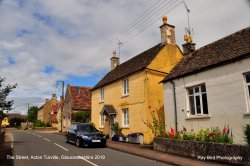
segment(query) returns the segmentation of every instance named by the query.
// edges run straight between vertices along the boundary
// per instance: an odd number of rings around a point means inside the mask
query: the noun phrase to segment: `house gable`
[[[193,52],[191,56],[184,56],[184,58],[176,66],[171,72],[163,81],[164,82],[168,81],[185,76],[190,75],[206,70],[219,66],[237,61],[243,58],[250,57],[250,27],[248,27],[244,29],[230,35],[212,43],[205,46]]]

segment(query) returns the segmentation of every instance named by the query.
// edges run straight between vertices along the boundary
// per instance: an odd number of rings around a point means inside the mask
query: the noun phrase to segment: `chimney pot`
[[[119,64],[119,57],[116,56],[116,51],[113,51],[113,57],[111,59],[111,70],[114,70]]]
[[[161,41],[162,45],[169,44],[173,44],[177,43],[175,41],[175,27],[173,25],[167,24],[167,16],[163,16],[162,19],[163,23],[160,27],[161,31]]]

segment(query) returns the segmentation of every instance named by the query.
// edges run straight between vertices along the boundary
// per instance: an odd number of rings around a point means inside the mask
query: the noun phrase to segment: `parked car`
[[[70,142],[74,143],[77,147],[95,145],[99,145],[103,147],[106,146],[106,137],[103,133],[98,131],[92,124],[88,123],[73,123],[67,131],[65,136],[66,142]]]

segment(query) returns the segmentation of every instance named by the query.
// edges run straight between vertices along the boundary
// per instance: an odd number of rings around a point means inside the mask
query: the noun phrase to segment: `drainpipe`
[[[178,126],[177,117],[177,113],[176,98],[175,83],[176,82],[170,81],[172,85],[173,89],[173,95],[174,93],[173,97],[174,103],[175,119],[175,131],[177,134],[178,130]]]

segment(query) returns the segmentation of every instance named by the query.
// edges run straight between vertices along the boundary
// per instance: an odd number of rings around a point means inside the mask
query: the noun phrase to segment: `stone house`
[[[74,115],[75,113],[83,111],[90,111],[91,109],[91,87],[78,86],[70,85],[68,84],[67,86],[65,98],[63,105],[62,114],[63,120],[62,118],[63,124],[63,131],[66,131],[70,126],[72,122],[75,122]]]
[[[156,111],[160,118],[164,118],[163,111],[163,85],[159,83],[174,66],[181,60],[183,56],[179,48],[175,42],[175,35],[174,26],[167,23],[167,17],[163,17],[163,23],[160,28],[161,32],[161,42],[158,44],[121,64],[119,63],[119,59],[114,51],[111,61],[111,71],[106,74],[94,87],[92,90],[92,111],[91,113],[92,121],[97,128],[110,136],[115,135],[111,128],[114,122],[118,122],[122,129],[122,133],[126,135],[132,133],[139,132],[144,134],[144,143],[148,143],[152,141],[153,135],[151,130],[143,123],[147,121],[152,122],[151,111]]]
[[[184,48],[184,57],[176,67],[167,75],[163,81],[164,87],[164,99],[165,121],[168,125],[166,130],[169,130],[170,126],[175,127],[176,130],[181,130],[183,126],[188,130],[193,129],[196,133],[201,129],[216,127],[223,129],[224,125],[228,125],[232,131],[235,144],[236,143],[244,143],[243,132],[242,126],[250,123],[250,27],[246,28],[198,49],[193,52],[187,52],[188,48]],[[182,46],[186,47],[187,43]]]
[[[51,119],[51,114],[52,106],[57,104],[57,100],[55,92],[54,94],[53,92],[52,97],[51,99],[46,99],[44,104],[40,107],[38,109],[37,120],[39,120],[46,123],[50,121]]]

